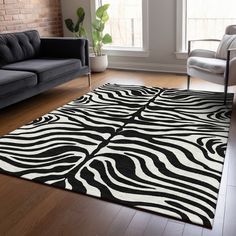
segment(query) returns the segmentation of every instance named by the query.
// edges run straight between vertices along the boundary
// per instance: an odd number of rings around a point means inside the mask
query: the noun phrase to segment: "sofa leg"
[[[187,77],[187,90],[189,90],[190,86],[190,80],[191,78],[188,74]]]
[[[88,82],[90,88],[91,85],[91,73],[88,73]]]

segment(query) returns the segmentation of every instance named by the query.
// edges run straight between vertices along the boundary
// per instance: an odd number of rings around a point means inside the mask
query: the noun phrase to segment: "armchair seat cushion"
[[[196,57],[189,57],[187,63],[187,67],[192,68],[211,73],[218,74],[224,74],[226,67],[226,61],[221,59],[214,58]]]
[[[82,67],[81,65],[81,61],[78,59],[57,59],[59,58],[51,59],[47,59],[43,58],[41,59],[32,59],[10,64],[3,67],[2,66],[3,69],[12,70],[28,71],[31,72],[36,73],[38,78],[38,83],[42,83],[50,81],[58,78],[69,73],[71,73],[71,71],[77,71]]]
[[[16,91],[34,87],[35,86],[37,85],[37,78],[36,74],[29,72],[16,71],[0,70],[0,96],[8,94],[13,93]]]

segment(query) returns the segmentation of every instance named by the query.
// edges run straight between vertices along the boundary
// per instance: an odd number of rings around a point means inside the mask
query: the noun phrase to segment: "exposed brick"
[[[4,15],[4,20],[7,21],[11,21],[13,19],[12,15]]]
[[[0,32],[6,32],[21,31],[29,29],[37,29],[41,36],[62,36],[62,21],[60,0],[0,0]]]
[[[4,0],[4,3],[7,4],[17,3],[19,1],[15,0]]]
[[[8,9],[10,10],[6,10],[6,14],[9,15],[15,15],[19,14],[19,9]]]
[[[5,26],[1,26],[0,24],[0,32],[5,32],[6,31],[6,27]]]
[[[21,6],[19,4],[3,4],[5,9],[17,9]]]
[[[19,15],[13,15],[12,18],[14,20],[19,20],[19,18],[20,20]]]

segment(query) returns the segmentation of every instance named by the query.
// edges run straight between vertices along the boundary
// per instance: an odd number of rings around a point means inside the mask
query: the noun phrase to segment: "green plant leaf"
[[[103,22],[97,19],[92,23],[92,25],[94,29],[95,30],[101,32],[103,31],[105,26]]]
[[[102,39],[102,41],[105,45],[106,44],[112,43],[112,39],[111,35],[107,34],[106,33]]]
[[[80,29],[80,24],[82,24],[78,21],[74,28],[74,32],[78,32]]]
[[[83,8],[79,8],[77,11],[78,21],[79,24],[83,22],[85,17],[85,13]]]
[[[102,19],[104,12],[107,11],[108,7],[109,9],[110,4],[105,4],[101,6],[96,10],[96,16],[100,19]]]
[[[104,12],[103,17],[102,15],[102,20],[104,23],[108,21],[109,20],[109,16],[107,12]]]
[[[93,30],[92,34],[93,50],[95,54],[96,55],[98,56],[102,54],[102,48],[103,44],[107,44],[112,42],[112,38],[109,34],[105,34],[103,37],[103,32],[105,27],[105,23],[109,20],[109,16],[107,12],[107,8],[108,9],[110,5],[109,4],[105,4],[97,9],[96,14],[96,19],[92,24]]]
[[[74,37],[79,38],[80,38],[79,32],[75,32],[77,33],[74,33]]]
[[[101,21],[96,19],[96,20],[92,22],[92,27],[96,30],[98,30],[100,27],[100,23]]]
[[[86,31],[84,27],[81,27],[79,33],[80,37],[85,37],[86,39],[87,35]]]
[[[104,32],[103,31],[105,27],[105,24],[101,22],[99,30],[100,32]]]
[[[73,20],[72,22],[72,19],[66,19],[65,22],[67,29],[71,32],[75,32]]]
[[[84,16],[85,14],[85,12],[83,8],[81,7],[80,6],[77,10],[77,16],[80,18]]]
[[[92,32],[93,44],[97,44],[100,40],[100,35],[98,31],[94,31]]]

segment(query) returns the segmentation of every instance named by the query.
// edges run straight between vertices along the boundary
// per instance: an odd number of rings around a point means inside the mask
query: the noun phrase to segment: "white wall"
[[[150,52],[148,57],[126,57],[109,56],[109,66],[115,68],[120,68],[118,67],[133,69],[138,69],[156,71],[160,71],[177,72],[184,73],[186,61],[182,60],[177,60],[175,56],[176,38],[176,0],[149,0],[149,48]],[[62,9],[63,19],[69,18],[76,19],[76,9],[81,6],[85,9],[86,13],[85,28],[90,29],[91,27],[90,0],[61,0],[62,4]],[[64,35],[69,36],[70,34],[64,24]]]

